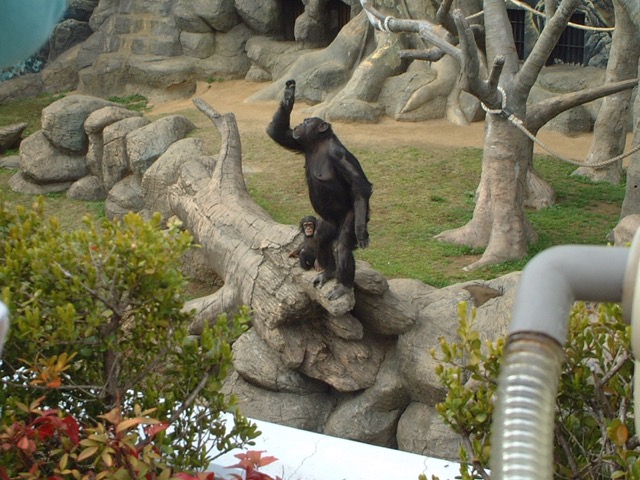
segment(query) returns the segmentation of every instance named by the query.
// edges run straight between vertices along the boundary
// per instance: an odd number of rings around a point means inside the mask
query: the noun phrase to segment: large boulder
[[[50,62],[72,47],[81,43],[92,35],[93,31],[87,22],[73,19],[67,19],[57,25],[52,33],[49,42],[49,50],[48,61]]]
[[[103,130],[108,126],[116,123],[124,119],[134,117],[141,117],[141,113],[117,106],[109,106],[95,111],[91,114],[87,118],[84,124],[84,128],[89,140],[87,155],[87,162],[90,173],[101,178],[103,173],[102,162],[104,145]],[[145,121],[137,125],[140,126],[145,125],[149,121]],[[117,179],[111,185],[116,184]]]
[[[231,395],[235,396],[243,414],[251,418],[315,432],[321,432],[327,417],[335,405],[335,399],[330,392],[321,392],[301,394],[274,392],[254,386],[244,380],[234,371],[225,382],[222,391],[225,395]]]
[[[116,104],[100,98],[83,95],[70,95],[59,100],[44,108],[42,112],[42,133],[51,144],[57,149],[72,155],[83,155],[87,152],[88,138],[84,128],[84,123],[91,113],[103,107]]]
[[[288,368],[281,359],[259,336],[254,329],[250,329],[233,344],[233,364],[235,369],[242,378],[253,385],[272,391],[298,394],[303,395],[313,393],[328,392],[329,388],[326,384],[310,378],[295,370]]]
[[[102,141],[103,143],[101,161],[96,163],[101,163],[101,168],[98,172],[102,179],[105,189],[108,191],[117,183],[131,172],[127,151],[126,142],[127,135],[132,132],[149,124],[149,120],[142,117],[131,117],[125,118],[105,127],[102,134]]]
[[[67,197],[75,200],[96,202],[106,200],[107,194],[100,178],[94,175],[89,175],[80,179],[72,184],[67,191]]]
[[[142,191],[139,178],[135,175],[129,175],[115,185],[109,192],[105,204],[105,215],[108,219],[121,218],[130,212],[137,212],[143,209],[144,205],[142,199]]]
[[[459,461],[459,451],[461,444],[461,438],[452,431],[434,407],[417,401],[408,405],[399,420],[397,427],[397,443],[400,450],[437,458]]]
[[[346,438],[386,447],[397,448],[396,433],[398,421],[405,408],[410,400],[408,392],[398,374],[398,360],[393,348],[387,355],[380,369],[373,386],[356,395],[340,401],[329,417],[325,425],[324,433],[341,438]]]
[[[235,7],[234,0],[191,0],[190,3],[195,14],[210,26],[214,31],[227,32],[241,21]]]
[[[171,144],[182,138],[188,133],[196,127],[191,121],[184,117],[179,115],[171,115],[173,116],[164,117],[146,126],[137,129],[127,135],[126,142],[126,147],[129,164],[131,171],[141,177],[144,173],[157,158],[166,151]]]
[[[278,31],[280,27],[281,9],[280,3],[276,0],[235,0],[235,7],[241,19],[253,30],[261,34],[272,34]]]
[[[75,181],[87,175],[88,171],[85,155],[71,155],[62,152],[55,148],[42,131],[38,131],[21,142],[20,153],[20,168],[25,179],[33,183],[42,185],[47,184],[62,184]]]

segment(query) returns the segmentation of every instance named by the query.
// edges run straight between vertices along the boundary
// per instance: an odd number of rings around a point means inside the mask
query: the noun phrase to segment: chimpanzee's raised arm
[[[267,128],[267,133],[272,139],[285,148],[298,152],[304,152],[303,147],[293,137],[293,133],[290,124],[290,116],[295,100],[295,92],[296,84],[295,80],[287,80],[285,88],[283,98],[270,123]]]

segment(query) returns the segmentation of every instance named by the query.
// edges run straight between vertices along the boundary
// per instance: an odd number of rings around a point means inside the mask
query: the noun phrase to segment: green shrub
[[[0,457],[0,465],[7,466],[1,478],[14,478],[33,469],[43,476],[54,475],[54,469],[74,462],[79,472],[109,472],[119,478],[135,478],[127,468],[129,477],[116,475],[128,455],[148,459],[148,469],[169,472],[162,465],[191,470],[208,466],[213,454],[202,446],[207,440],[223,451],[244,445],[257,435],[255,426],[247,422],[219,392],[231,361],[231,344],[246,328],[248,317],[246,310],[231,319],[222,316],[197,339],[187,335],[191,314],[183,310],[183,290],[186,283],[179,270],[181,254],[192,245],[192,237],[175,225],[162,231],[158,215],[148,223],[131,213],[121,221],[104,221],[98,226],[86,218],[86,228],[63,233],[57,218],[45,219],[42,197],[31,208],[9,207],[0,199],[0,282],[3,300],[11,311],[11,329],[0,367]],[[51,424],[46,432],[78,422],[79,446],[65,429],[66,442],[58,434],[43,440],[42,434],[33,434],[54,419],[71,418],[66,425]],[[112,452],[114,443],[150,448],[118,457]],[[229,427],[220,414],[227,410],[235,415],[235,426]],[[17,429],[25,434],[18,438],[9,434]],[[139,431],[138,425],[148,425],[151,430]],[[86,453],[90,440],[97,443]],[[33,446],[26,432],[32,432]]]
[[[634,426],[634,407],[632,401],[633,367],[630,343],[630,329],[624,322],[618,305],[592,305],[578,302],[572,310],[566,352],[556,405],[555,452],[555,478],[575,478],[588,479],[617,478],[640,479],[640,452]],[[441,362],[437,372],[441,383],[447,390],[446,399],[436,407],[448,425],[461,436],[463,446],[460,451],[462,479],[489,477],[486,470],[490,453],[490,430],[496,386],[504,339],[482,345],[477,331],[473,329],[473,315],[467,316],[466,304],[460,306],[460,324],[457,331],[459,340],[452,343],[440,339],[441,353],[431,352]]]

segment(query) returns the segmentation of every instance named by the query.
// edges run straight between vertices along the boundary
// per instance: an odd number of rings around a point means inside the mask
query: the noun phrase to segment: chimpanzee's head
[[[300,143],[304,145],[312,145],[319,140],[331,134],[331,125],[318,117],[310,117],[312,118],[307,118],[300,124],[293,129],[293,137]]]
[[[316,217],[312,216],[306,216],[301,219],[300,226],[301,230],[306,237],[312,237],[315,232],[317,221]]]

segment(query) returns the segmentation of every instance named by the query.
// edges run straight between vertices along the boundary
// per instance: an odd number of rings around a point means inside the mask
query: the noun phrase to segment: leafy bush
[[[3,301],[10,307],[12,324],[0,367],[0,466],[0,478],[16,478],[28,473],[27,478],[79,478],[92,472],[105,472],[106,478],[136,478],[142,471],[169,474],[171,468],[193,470],[208,466],[214,454],[205,447],[205,441],[224,452],[249,443],[258,433],[219,392],[231,361],[231,342],[246,329],[248,318],[246,310],[232,319],[222,316],[197,339],[187,335],[191,315],[183,310],[182,291],[186,283],[179,270],[181,254],[191,246],[192,237],[174,225],[162,231],[158,215],[148,223],[131,213],[121,221],[103,221],[99,227],[87,218],[85,229],[64,233],[56,218],[46,219],[41,198],[32,209],[9,207],[0,199],[0,280]],[[224,410],[234,413],[235,424],[229,427],[221,414]]]
[[[630,343],[630,328],[624,323],[619,305],[594,305],[578,302],[572,310],[566,351],[556,404],[555,455],[555,474],[557,478],[579,478],[586,479],[617,478],[640,479],[640,451],[634,429],[634,407],[632,402],[633,365]],[[490,429],[495,391],[504,339],[482,345],[477,331],[473,329],[473,315],[468,319],[466,305],[462,304],[459,311],[461,320],[457,332],[460,340],[450,343],[440,338],[441,353],[431,352],[441,363],[437,371],[440,381],[447,390],[446,399],[436,407],[447,423],[461,436],[463,446],[460,451],[462,479],[490,478],[486,470],[490,453]]]

